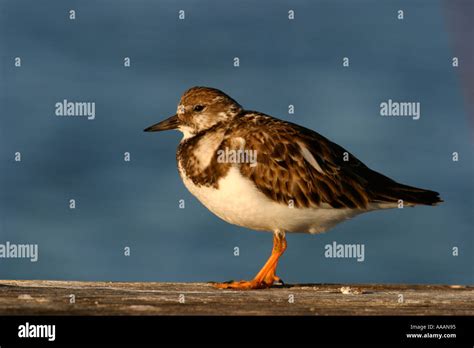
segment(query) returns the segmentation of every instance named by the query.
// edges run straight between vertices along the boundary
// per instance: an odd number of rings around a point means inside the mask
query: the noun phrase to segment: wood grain
[[[55,281],[39,280],[0,280],[0,315],[474,315],[474,287],[457,285],[356,285],[320,284],[304,284],[280,286],[264,290],[242,291],[218,290],[205,283],[108,282]],[[72,294],[75,298],[75,303],[70,303]]]

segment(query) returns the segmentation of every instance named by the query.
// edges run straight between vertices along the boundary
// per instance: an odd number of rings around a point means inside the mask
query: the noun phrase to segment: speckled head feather
[[[217,89],[206,87],[193,87],[185,92],[181,98],[180,102],[177,109],[177,113],[180,123],[180,128],[193,135],[197,134],[202,131],[206,130],[222,122],[229,122],[242,111],[242,107],[233,99],[228,95]]]

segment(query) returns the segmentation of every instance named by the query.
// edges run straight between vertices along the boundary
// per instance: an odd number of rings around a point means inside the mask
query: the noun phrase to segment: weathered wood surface
[[[263,290],[244,291],[218,290],[205,283],[158,283],[154,282],[138,283],[22,280],[0,280],[0,315],[474,315],[474,287],[454,285],[350,285],[322,284],[290,285]],[[75,303],[70,303],[71,295],[75,295]]]

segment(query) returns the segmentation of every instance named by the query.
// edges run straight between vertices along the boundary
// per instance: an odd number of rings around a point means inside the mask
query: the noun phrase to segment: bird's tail
[[[434,191],[410,186],[399,183],[388,177],[366,167],[367,172],[365,172],[364,176],[370,184],[368,188],[369,194],[369,200],[373,202],[384,203],[398,203],[401,199],[404,205],[412,206],[415,205],[427,205],[434,206],[443,202],[439,193]]]
[[[440,197],[438,192],[433,191],[414,187],[394,182],[393,184],[386,187],[382,192],[378,192],[376,199],[385,202],[390,201],[394,201],[403,200],[404,204],[413,205],[429,205],[433,206],[443,202],[443,201]]]

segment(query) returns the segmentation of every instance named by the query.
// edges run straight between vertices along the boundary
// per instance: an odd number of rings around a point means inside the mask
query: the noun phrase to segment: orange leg
[[[268,288],[273,285],[274,282],[281,279],[275,275],[278,262],[279,259],[286,249],[287,245],[285,234],[280,232],[274,233],[272,254],[262,268],[254,278],[252,281],[244,281],[224,283],[219,283],[213,284],[216,288],[223,289],[229,289],[244,290]]]

